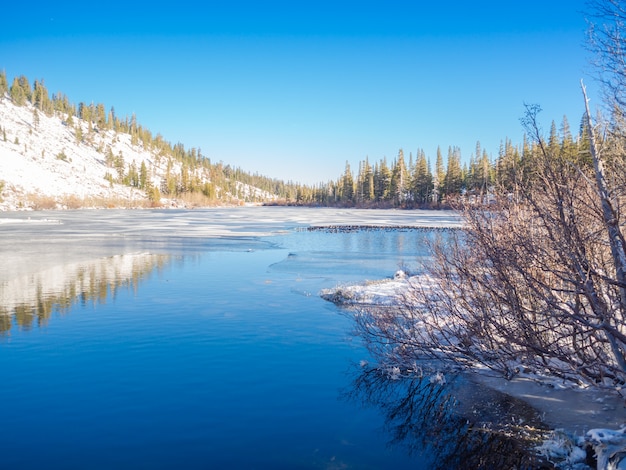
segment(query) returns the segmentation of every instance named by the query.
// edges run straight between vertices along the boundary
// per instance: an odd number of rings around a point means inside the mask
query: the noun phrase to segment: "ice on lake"
[[[1,401],[13,404],[4,412],[0,446],[5,461],[17,468],[37,468],[51,462],[63,462],[66,468],[115,468],[136,466],[204,468],[208,465],[227,467],[306,468],[329,467],[376,468],[431,468],[436,454],[421,445],[419,459],[403,446],[388,446],[389,439],[382,430],[389,425],[379,402],[371,408],[341,398],[365,378],[350,371],[352,365],[369,360],[362,346],[350,336],[351,320],[317,295],[325,288],[391,278],[400,266],[411,267],[426,256],[425,244],[432,233],[427,230],[408,230],[403,227],[460,227],[460,217],[450,212],[241,207],[196,210],[24,212],[3,214],[0,218],[0,318],[4,335],[0,341]],[[365,388],[370,398],[387,396],[389,386],[402,388],[402,380],[389,384],[377,378]],[[416,403],[439,399],[434,387],[446,384],[426,382],[417,386]],[[393,230],[306,231],[308,227],[361,226],[402,227]],[[421,427],[429,415],[418,413]]]

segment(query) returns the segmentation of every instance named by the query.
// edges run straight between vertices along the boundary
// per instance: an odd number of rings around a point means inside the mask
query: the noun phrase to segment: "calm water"
[[[242,209],[194,211],[131,211],[12,214],[0,217],[0,377],[0,468],[108,468],[447,468],[464,451],[475,454],[476,443],[466,440],[467,394],[450,394],[454,384],[442,387],[419,381],[399,384],[355,365],[368,357],[361,343],[350,335],[351,320],[317,295],[320,290],[341,283],[388,277],[402,264],[411,266],[423,255],[428,231],[367,231],[348,233],[307,232],[298,229],[311,223],[350,217],[400,225],[414,222],[415,213],[377,213],[302,212],[283,208],[250,208]],[[508,449],[481,442],[483,451],[510,453]]]

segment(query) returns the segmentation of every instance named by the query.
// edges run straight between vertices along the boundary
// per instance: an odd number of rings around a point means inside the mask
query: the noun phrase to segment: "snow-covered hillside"
[[[141,142],[133,146],[130,134],[108,130],[96,129],[88,123],[73,116],[73,125],[69,125],[63,120],[67,117],[59,113],[49,116],[37,110],[29,102],[24,106],[16,106],[7,95],[0,98],[0,210],[91,207],[140,207],[150,205],[144,191],[125,185],[111,183],[105,179],[106,174],[116,175],[115,169],[106,165],[106,154],[121,155],[127,167],[134,163],[138,170],[144,162],[148,171],[148,177],[154,187],[159,188],[167,170],[167,160],[156,156],[156,152],[144,148]],[[239,194],[254,195],[258,198],[273,199],[272,195],[243,184]],[[162,199],[161,203],[167,206],[183,205],[182,202]],[[170,171],[180,172],[180,162],[171,162]],[[210,181],[207,173],[197,175],[201,181]],[[76,136],[82,132],[82,139]],[[221,188],[215,188],[219,195]]]

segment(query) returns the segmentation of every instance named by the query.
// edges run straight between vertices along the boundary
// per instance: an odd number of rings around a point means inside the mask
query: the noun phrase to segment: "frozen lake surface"
[[[323,288],[392,276],[399,266],[414,266],[419,258],[426,256],[425,241],[436,233],[428,230],[305,231],[307,226],[338,225],[449,227],[460,224],[454,213],[439,212],[273,208],[250,207],[185,211],[86,211],[1,214],[0,223],[0,354],[2,418],[0,451],[5,468],[447,468],[491,454],[495,467],[505,468],[510,459],[523,459],[516,442],[469,434],[467,416],[496,414],[540,425],[539,415],[522,403],[461,379],[448,378],[447,385],[433,380],[391,381],[359,363],[370,360],[362,345],[351,336],[351,319],[318,295]]]

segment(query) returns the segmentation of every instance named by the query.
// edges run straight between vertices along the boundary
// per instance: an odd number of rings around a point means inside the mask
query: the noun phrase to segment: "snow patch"
[[[110,151],[115,157],[122,155],[126,173],[130,164],[134,164],[138,172],[144,163],[152,186],[159,188],[168,170],[168,158],[159,156],[158,151],[145,148],[141,141],[133,144],[131,134],[96,128],[92,124],[73,116],[71,126],[65,120],[65,115],[56,111],[51,117],[38,110],[30,103],[17,107],[6,94],[0,98],[0,210],[29,209],[33,199],[41,198],[38,204],[59,205],[66,201],[76,204],[88,199],[115,201],[125,201],[125,206],[141,206],[146,203],[147,197],[144,191],[124,185],[110,183],[105,177],[107,173],[116,177],[116,170],[106,165],[106,154]],[[236,186],[240,195],[267,200],[276,199],[274,195],[237,181]],[[195,175],[202,181],[211,181],[208,169],[197,169]],[[173,159],[170,171],[180,173],[181,163]],[[176,201],[163,199],[164,205],[174,207],[180,204]],[[76,137],[78,126],[82,134],[82,140]]]
[[[624,415],[617,409],[626,406],[619,396],[593,396],[596,390],[581,388],[574,390],[570,384],[567,388],[563,382],[548,376],[542,376],[540,371],[533,374],[524,373],[520,364],[520,371],[517,377],[507,381],[489,376],[486,371],[478,370],[477,380],[496,389],[525,400],[546,415],[552,414],[551,419],[547,419],[547,423],[561,421],[569,425],[568,433],[560,429],[553,432],[552,436],[537,447],[537,452],[555,464],[557,468],[570,469],[588,469],[588,450],[594,455],[597,462],[597,469],[626,469],[626,422],[621,429],[592,428],[581,437],[575,437],[575,429],[597,425],[600,420],[619,421],[619,417]],[[393,278],[377,281],[368,281],[361,284],[340,286],[320,292],[322,298],[344,307],[395,307],[401,303],[411,286],[418,286],[427,290],[432,284],[432,279],[424,275],[410,276],[403,271],[394,273]],[[404,376],[398,366],[387,366],[384,371],[390,380],[398,380]],[[445,377],[441,372],[437,372],[429,378],[431,384],[445,384]]]

